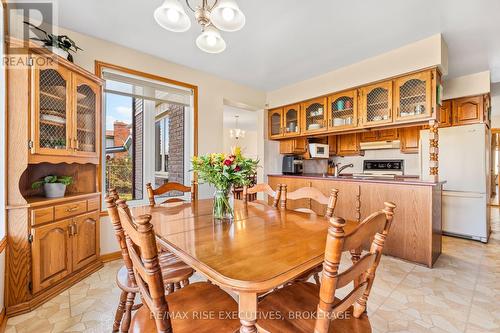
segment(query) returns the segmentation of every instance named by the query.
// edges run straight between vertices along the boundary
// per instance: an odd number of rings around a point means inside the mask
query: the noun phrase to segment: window
[[[193,96],[190,89],[168,85],[113,70],[104,69],[103,74],[105,81],[105,109],[106,129],[104,142],[105,152],[105,165],[103,179],[106,192],[111,188],[116,188],[123,199],[144,202],[148,200],[145,194],[145,184],[151,182],[155,188],[169,181],[187,184],[191,181],[187,166],[190,158],[193,154],[190,134]]]

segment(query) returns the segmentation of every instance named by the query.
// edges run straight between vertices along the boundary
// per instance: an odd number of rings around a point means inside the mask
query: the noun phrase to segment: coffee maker
[[[299,175],[303,173],[303,160],[301,156],[289,155],[285,155],[287,156],[283,156],[282,171],[283,175]]]

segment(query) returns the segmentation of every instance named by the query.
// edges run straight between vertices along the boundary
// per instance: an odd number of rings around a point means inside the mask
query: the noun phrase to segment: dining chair
[[[118,271],[116,277],[116,282],[121,291],[121,293],[118,307],[115,313],[115,318],[113,324],[113,332],[117,332],[121,329],[122,333],[128,331],[130,325],[131,313],[142,305],[140,304],[134,306],[135,295],[139,292],[133,272],[133,265],[126,244],[124,231],[122,225],[116,206],[116,201],[120,199],[115,189],[110,189],[109,195],[106,199],[108,213],[110,217],[120,249],[124,264]],[[160,254],[160,265],[162,266],[163,280],[166,286],[165,294],[171,293],[184,287],[189,284],[189,279],[195,271],[171,253],[165,252]],[[131,216],[127,206],[126,213]]]
[[[250,197],[259,193],[264,193],[266,199],[269,197],[273,198],[272,206],[277,208],[279,203],[281,192],[281,185],[278,184],[275,191],[271,187],[271,186],[265,183],[256,184],[251,187],[243,186],[243,201],[246,203],[250,201]],[[252,200],[255,202],[267,205],[268,201],[266,200]]]
[[[325,195],[319,190],[313,187],[303,187],[296,190],[292,192],[288,192],[286,184],[281,185],[280,208],[283,209],[287,209],[287,202],[290,200],[294,200],[307,199],[315,202],[326,207],[325,216],[326,218],[332,217],[336,206],[338,195],[338,189],[332,188],[329,196]],[[312,213],[317,213],[308,207],[300,207],[293,210]]]
[[[258,326],[269,332],[309,332],[322,333],[343,332],[358,333],[371,332],[371,327],[366,311],[367,303],[381,257],[383,248],[393,220],[395,204],[386,202],[385,208],[372,214],[360,223],[354,222],[347,223],[344,219],[337,217],[331,217],[327,236],[321,286],[305,282],[292,283],[268,295],[259,303],[258,308],[261,314],[271,312],[284,314],[295,313],[309,314],[301,316],[283,316],[282,320],[272,320],[263,315],[259,317]],[[343,253],[360,247],[371,241],[370,250],[345,270],[339,273],[339,267]],[[335,297],[337,290],[350,284],[353,283],[351,291],[342,299]]]
[[[151,333],[156,332],[188,333],[197,332],[235,332],[241,326],[237,316],[233,316],[238,310],[238,306],[234,299],[217,286],[206,282],[199,282],[191,284],[173,293],[165,295],[164,290],[164,282],[162,278],[163,268],[160,262],[156,242],[156,238],[150,215],[144,215],[134,218],[127,212],[127,205],[125,201],[119,200],[117,209],[125,232],[127,249],[134,268],[134,275],[143,303],[147,306],[142,306],[133,314],[129,332]]]
[[[332,189],[329,196],[324,195],[320,190],[312,187],[303,187],[291,192],[287,192],[287,185],[283,184],[281,187],[280,209],[287,209],[287,200],[293,200],[306,199],[314,201],[326,207],[325,215],[326,219],[332,217],[335,209],[338,197],[338,189]],[[305,282],[309,280],[312,275],[316,284],[319,285],[320,281],[319,275],[323,269],[322,263],[309,271],[298,277],[293,281],[298,282],[302,281]],[[308,213],[316,213],[312,209],[305,207],[297,208],[293,210]]]
[[[154,206],[156,204],[155,197],[167,193],[172,192],[191,193],[191,201],[194,201],[196,198],[197,182],[193,180],[190,187],[184,185],[179,183],[173,182],[168,182],[155,189],[154,190],[150,182],[145,185],[147,190],[150,206]],[[180,198],[176,197],[170,197],[158,204],[178,202],[183,202],[184,200]]]

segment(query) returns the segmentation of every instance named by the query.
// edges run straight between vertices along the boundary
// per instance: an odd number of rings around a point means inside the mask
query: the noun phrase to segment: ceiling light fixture
[[[239,119],[239,115],[235,115],[235,127],[234,129],[230,129],[230,136],[231,138],[235,138],[237,140],[245,137],[245,131],[239,128],[238,119]]]
[[[186,0],[186,4],[189,9],[194,12],[196,21],[202,27],[202,33],[196,40],[197,46],[202,50],[208,53],[219,53],[225,50],[226,44],[219,31],[220,30],[230,32],[239,31],[245,24],[245,16],[239,7],[235,0],[213,0],[210,5],[208,0],[202,0],[200,4],[195,8],[191,5],[190,0]],[[168,30],[176,32],[186,32],[191,26],[191,22],[183,7],[178,0],[165,0],[162,5],[155,10],[154,15],[156,22],[162,27]]]

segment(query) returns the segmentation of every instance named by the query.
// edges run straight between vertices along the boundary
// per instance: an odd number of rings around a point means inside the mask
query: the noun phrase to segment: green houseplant
[[[30,38],[30,39],[42,42],[44,46],[48,48],[53,52],[65,58],[71,62],[73,62],[73,55],[69,52],[76,52],[83,49],[79,48],[74,41],[66,35],[57,35],[51,34],[27,21],[23,22],[28,25],[34,29],[39,31],[44,34],[44,38]]]
[[[251,176],[255,174],[259,161],[242,156],[240,148],[235,148],[231,154],[215,153],[192,158],[192,163],[193,171],[197,172],[199,179],[203,182],[213,185],[216,189],[214,196],[213,216],[217,220],[233,220],[233,213],[231,189],[234,186],[248,186],[251,182]]]
[[[66,187],[72,183],[74,179],[70,176],[60,176],[60,177],[53,175],[48,175],[41,179],[32,183],[32,189],[40,189],[43,185],[45,196],[48,198],[57,198],[65,196]]]

